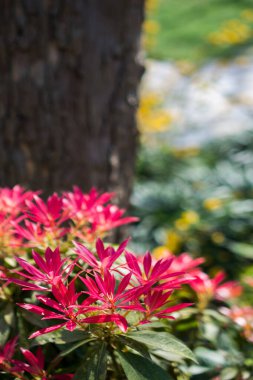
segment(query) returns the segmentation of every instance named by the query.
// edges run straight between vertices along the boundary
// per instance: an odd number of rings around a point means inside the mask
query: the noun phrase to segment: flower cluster
[[[233,281],[223,282],[226,276],[224,272],[220,271],[212,279],[205,273],[200,271],[196,276],[194,280],[191,284],[192,289],[195,291],[199,301],[199,303],[202,307],[206,307],[206,306],[210,300],[215,299],[222,301],[231,300],[231,299],[239,297],[242,293],[243,288],[237,281]]]
[[[121,209],[117,206],[109,203],[113,197],[112,193],[99,194],[96,189],[92,189],[89,193],[83,193],[81,189],[77,187],[73,187],[73,192],[67,192],[60,196],[56,192],[45,201],[39,196],[39,192],[25,191],[20,185],[13,188],[4,188],[0,189],[0,246],[2,255],[10,254],[18,248],[20,253],[26,247],[44,249],[48,246],[55,247],[71,241],[74,239],[80,239],[90,243],[98,236],[103,237],[113,229],[127,223],[135,222],[138,218],[130,217],[123,217],[125,210]]]
[[[139,256],[129,250],[127,239],[119,245],[110,245],[101,239],[112,229],[137,219],[123,216],[124,211],[110,203],[113,194],[108,193],[100,194],[94,189],[85,195],[78,187],[61,195],[55,193],[44,202],[38,192],[26,191],[18,185],[12,189],[0,189],[0,244],[1,248],[0,267],[0,323],[1,327],[0,342],[0,372],[9,379],[30,380],[70,380],[78,378],[91,378],[94,373],[101,373],[103,377],[117,379],[126,378],[131,379],[134,372],[138,373],[140,366],[148,371],[167,379],[163,360],[172,354],[182,358],[194,360],[194,355],[183,343],[168,332],[189,331],[186,339],[200,357],[201,342],[211,339],[209,343],[214,344],[213,334],[221,332],[228,325],[241,340],[252,342],[253,329],[252,308],[248,306],[239,307],[242,287],[237,281],[225,281],[225,272],[217,270],[215,276],[209,277],[200,266],[205,260],[201,257],[193,258],[189,253],[173,254],[168,246],[158,247],[152,256],[149,251]],[[182,213],[178,229],[198,222],[198,216],[192,210]],[[245,277],[245,283],[251,286],[251,277]],[[197,306],[188,308],[194,300]],[[18,340],[17,334],[21,337],[18,349]],[[78,369],[72,366],[78,361]],[[176,318],[176,322],[167,322]],[[176,369],[181,371],[181,364]],[[149,374],[144,378],[151,379]],[[156,356],[155,363],[151,360]]]
[[[48,372],[45,368],[45,358],[41,346],[37,350],[35,355],[29,350],[21,347],[20,349],[24,357],[25,361],[14,359],[15,350],[18,339],[18,337],[16,337],[6,342],[4,346],[0,348],[0,370],[13,375],[17,379],[26,380],[25,374],[31,374],[33,379],[48,380],[71,380],[74,375],[72,374],[53,374]]]
[[[224,22],[221,26],[219,30],[208,35],[208,40],[212,45],[219,46],[226,46],[237,45],[242,44],[249,41],[252,36],[252,29],[253,13],[251,9],[246,9],[242,12],[238,18],[229,20]]]
[[[183,253],[175,257],[166,247],[159,247],[160,249],[155,250],[156,257],[173,258],[173,261],[170,270],[175,271],[183,271],[191,275],[192,279],[189,283],[190,286],[195,293],[198,303],[200,309],[206,308],[209,302],[213,300],[226,301],[237,298],[243,293],[243,287],[236,281],[230,281],[224,282],[226,275],[224,271],[220,271],[212,278],[198,266],[205,261],[202,257],[193,259],[188,253]]]
[[[25,290],[35,290],[43,293],[35,296],[42,305],[26,303],[20,303],[19,306],[31,312],[42,316],[43,320],[57,320],[61,322],[47,327],[33,333],[31,338],[63,328],[72,331],[76,329],[87,330],[91,324],[105,324],[108,329],[113,330],[118,329],[124,332],[130,327],[135,327],[141,324],[149,323],[154,318],[168,318],[173,319],[172,313],[190,305],[189,303],[185,303],[169,306],[170,298],[174,289],[179,288],[182,283],[189,282],[189,278],[181,271],[174,272],[170,270],[173,258],[154,260],[149,252],[139,259],[132,253],[126,250],[127,241],[125,241],[116,249],[111,246],[105,246],[101,239],[97,239],[95,253],[82,244],[75,242],[75,255],[68,259],[62,259],[58,249],[52,250],[48,248],[43,259],[37,252],[33,252],[35,266],[22,258],[17,258],[18,263],[22,269],[15,272],[18,277],[9,280],[19,285]],[[135,316],[133,325],[131,313]]]

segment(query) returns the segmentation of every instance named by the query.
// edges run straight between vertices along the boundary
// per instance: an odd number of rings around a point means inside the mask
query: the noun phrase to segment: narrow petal
[[[137,259],[134,255],[129,252],[126,252],[125,256],[129,269],[133,271],[135,275],[137,275],[141,277],[142,275],[139,265],[137,261]]]
[[[45,328],[42,329],[37,331],[30,335],[29,339],[36,338],[36,337],[41,335],[46,334],[59,329],[66,325],[66,322],[56,325]]]
[[[81,321],[81,322],[86,323],[94,323],[94,324],[98,323],[102,323],[113,322],[117,324],[121,331],[126,332],[128,327],[126,319],[122,316],[118,314],[113,314],[111,315],[99,315],[91,317],[88,317],[82,320]]]
[[[143,262],[144,271],[147,278],[148,278],[149,273],[150,271],[152,260],[150,252],[147,252],[144,257]]]

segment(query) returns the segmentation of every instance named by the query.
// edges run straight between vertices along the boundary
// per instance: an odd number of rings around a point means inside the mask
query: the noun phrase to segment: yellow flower
[[[155,10],[158,4],[158,0],[146,0],[145,7],[147,12],[151,12]]]
[[[162,99],[160,96],[155,93],[151,93],[141,97],[140,105],[137,116],[138,120],[138,124],[140,129],[142,133],[150,132],[152,133],[156,132],[160,132],[165,130],[169,127],[171,123],[174,118],[167,110],[161,109]]]
[[[176,149],[172,150],[173,154],[176,158],[184,158],[197,156],[199,152],[199,148],[195,147],[188,147],[190,148],[186,148]]]
[[[245,10],[241,12],[241,17],[250,22],[253,22],[253,10],[249,9],[245,9]]]
[[[169,253],[168,247],[164,246],[159,246],[155,248],[152,252],[152,253],[156,259],[160,259],[168,256],[168,251]]]
[[[160,27],[158,23],[156,21],[152,20],[146,20],[143,26],[143,29],[145,33],[154,35],[158,33],[160,29]]]
[[[211,234],[211,238],[213,242],[217,244],[221,244],[225,241],[225,237],[223,233],[219,232],[214,232]]]
[[[199,220],[199,216],[195,211],[191,210],[187,210],[181,214],[181,217],[175,221],[175,225],[177,229],[184,231],[188,229],[190,226],[196,224]]]
[[[216,32],[212,33],[209,34],[207,38],[210,43],[214,45],[234,45],[242,43],[246,41],[251,37],[252,33],[252,28],[248,25],[238,19],[231,19],[233,20],[226,21],[221,28],[221,29]]]
[[[182,213],[182,219],[186,221],[189,224],[196,224],[199,220],[199,216],[195,211],[191,210],[188,210]]]
[[[221,208],[223,203],[221,199],[217,198],[209,198],[205,200],[204,200],[203,204],[204,208],[208,210],[209,211],[217,210],[217,209]]]
[[[161,96],[154,92],[149,92],[151,93],[146,94],[141,97],[140,104],[139,112],[146,113],[150,111],[150,108],[155,107],[161,104],[162,101]]]
[[[180,218],[181,219],[177,219],[175,222],[175,225],[178,230],[185,231],[189,228],[190,224],[188,223],[184,220]]]
[[[181,237],[178,233],[173,230],[168,230],[166,237],[166,241],[165,244],[166,248],[173,252],[173,253],[178,251],[180,247],[182,242],[182,238]]]

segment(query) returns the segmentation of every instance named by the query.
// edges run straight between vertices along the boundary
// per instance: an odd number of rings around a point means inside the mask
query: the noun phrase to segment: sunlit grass
[[[158,0],[152,12],[148,12],[148,17],[159,26],[155,40],[147,47],[149,56],[153,58],[160,59],[189,60],[189,61],[200,62],[211,57],[230,57],[252,43],[252,37],[238,45],[228,44],[212,45],[208,39],[209,35],[220,30],[225,21],[241,18],[244,11],[251,15],[249,12],[253,7],[253,0]]]

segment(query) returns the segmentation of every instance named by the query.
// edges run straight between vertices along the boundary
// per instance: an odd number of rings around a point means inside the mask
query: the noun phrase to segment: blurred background
[[[139,254],[150,249],[156,259],[173,256],[173,270],[185,271],[195,277],[190,286],[183,286],[178,295],[183,302],[193,302],[194,306],[173,323],[168,323],[166,328],[184,341],[196,354],[199,364],[190,364],[172,357],[160,357],[173,362],[173,378],[180,380],[249,380],[253,378],[253,309],[252,305],[253,267],[253,0],[15,0],[1,2],[0,23],[0,187],[13,187],[16,183],[33,190],[42,189],[44,199],[50,194],[70,190],[74,184],[87,193],[93,186],[100,192],[115,192],[115,203],[140,220],[126,230],[109,237],[119,244],[125,234],[132,237],[128,248]],[[112,215],[105,214],[105,220],[115,224],[123,212],[112,206]],[[94,201],[96,211],[101,212],[101,204]],[[194,281],[200,285],[193,289]],[[201,269],[196,267],[203,262]]]
[[[166,0],[148,0],[146,4],[146,17],[143,42],[146,54],[146,71],[142,81],[140,106],[138,112],[138,123],[141,134],[141,143],[137,163],[137,173],[132,200],[133,211],[142,221],[132,229],[134,249],[141,251],[151,247],[157,258],[166,249],[176,253],[188,251],[197,256],[204,256],[206,260],[206,267],[212,275],[222,268],[232,277],[239,277],[239,267],[243,270],[240,276],[253,274],[253,198],[253,0],[194,0],[188,1]]]

